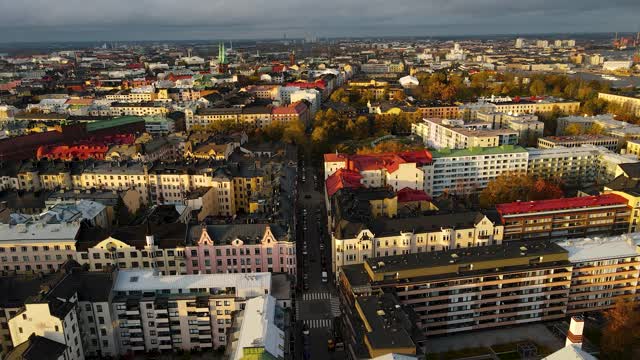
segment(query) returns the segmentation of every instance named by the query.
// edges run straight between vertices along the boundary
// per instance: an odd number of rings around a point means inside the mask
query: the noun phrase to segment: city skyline
[[[639,31],[635,16],[640,10],[640,2],[629,0],[622,0],[606,3],[595,1],[540,1],[533,10],[529,4],[503,1],[475,1],[471,4],[462,0],[447,1],[437,0],[421,1],[407,0],[391,5],[384,2],[357,0],[341,3],[330,0],[318,4],[305,1],[278,0],[263,8],[254,0],[206,2],[202,0],[188,0],[179,4],[163,0],[130,3],[119,0],[107,2],[80,2],[73,0],[58,1],[55,6],[43,11],[45,3],[36,1],[17,3],[1,0],[0,5],[4,11],[0,14],[0,42],[65,41],[100,41],[187,40],[221,38],[230,39],[280,38],[285,34],[291,38],[302,38],[307,34],[322,37],[409,36],[450,36],[471,35],[602,32],[628,32]]]

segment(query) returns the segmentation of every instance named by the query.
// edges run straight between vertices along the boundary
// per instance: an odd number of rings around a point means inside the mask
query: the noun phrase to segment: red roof
[[[567,209],[573,209],[595,207],[611,205],[629,204],[626,199],[616,194],[604,194],[604,195],[580,197],[567,198],[544,200],[524,202],[517,202],[495,205],[500,215],[520,214],[538,212],[551,211]]]
[[[423,190],[419,190],[406,187],[397,192],[397,201],[400,203],[419,201],[432,201],[431,197],[425,192]]]
[[[414,163],[418,166],[432,163],[432,158],[431,153],[426,149],[424,150],[410,151],[395,153],[363,154],[352,155],[342,154],[334,154],[330,153],[324,155],[324,162],[338,162],[345,161],[348,169],[356,171],[363,171],[378,170],[384,168],[389,172],[395,172],[401,164],[408,163]]]
[[[297,102],[287,106],[275,107],[272,110],[272,114],[294,114],[298,115],[304,112],[306,108],[305,104],[301,102]]]
[[[324,80],[319,79],[313,82],[299,81],[287,83],[286,86],[290,86],[299,87],[305,89],[309,89],[318,88],[323,90],[326,88],[326,84]]]
[[[327,178],[325,182],[326,186],[327,193],[329,197],[333,196],[337,191],[343,188],[359,188],[363,186],[361,183],[362,176],[357,172],[345,169],[339,169],[334,173]]]

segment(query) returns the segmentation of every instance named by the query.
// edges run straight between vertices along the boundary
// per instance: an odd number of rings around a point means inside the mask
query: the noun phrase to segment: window
[[[96,311],[98,312],[102,312],[103,310],[102,305],[96,305]]]
[[[100,317],[99,316],[98,321],[100,325],[104,325],[105,323],[104,317]]]

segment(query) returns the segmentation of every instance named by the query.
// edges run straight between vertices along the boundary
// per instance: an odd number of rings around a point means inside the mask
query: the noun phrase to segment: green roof
[[[437,150],[432,150],[432,158],[447,157],[479,156],[488,155],[511,153],[527,153],[526,149],[520,146],[510,145],[504,145],[496,147],[478,147],[463,149],[449,149],[449,148]]]
[[[94,121],[87,124],[87,131],[90,132],[96,131],[118,126],[140,122],[144,122],[144,118],[133,116],[125,116],[111,119]]]

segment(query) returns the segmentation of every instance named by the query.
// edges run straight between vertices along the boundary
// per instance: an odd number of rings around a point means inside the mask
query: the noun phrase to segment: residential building
[[[4,360],[7,353],[13,348],[13,344],[11,340],[11,335],[9,330],[8,321],[19,312],[28,298],[38,293],[47,281],[51,280],[51,276],[47,275],[40,277],[29,275],[14,275],[12,276],[0,276],[0,355]]]
[[[422,190],[425,188],[425,173],[423,169],[425,166],[431,163],[431,154],[426,150],[414,151],[395,153],[367,154],[350,155],[344,154],[324,154],[324,170],[325,180],[331,175],[340,169],[346,169],[359,173],[362,177],[361,183],[366,187],[378,187],[389,186],[396,192],[402,189],[407,188]]]
[[[171,350],[188,350],[217,349],[224,346],[228,343],[234,313],[246,306],[246,301],[253,298],[270,294],[271,286],[271,273],[235,274],[212,274],[161,276],[151,270],[120,270],[114,280],[112,305],[116,326],[116,333],[122,355],[128,352],[145,352]]]
[[[462,194],[480,191],[487,186],[489,182],[502,174],[509,173],[526,173],[529,154],[523,147],[508,145],[494,147],[461,149],[443,149],[432,152],[433,162],[424,168],[424,191],[431,196],[438,196],[446,192]]]
[[[462,120],[437,119],[432,118],[411,125],[411,131],[422,138],[425,145],[430,148],[440,149],[444,148],[455,149],[461,149],[481,147],[495,147],[503,145],[518,145],[518,136],[517,132],[507,129],[493,129],[491,123],[483,122],[466,122]]]
[[[501,243],[503,239],[503,228],[499,219],[477,212],[467,212],[463,213],[425,215],[406,218],[385,218],[381,217],[367,221],[359,219],[333,219],[335,224],[331,232],[332,244],[332,271],[337,274],[339,269],[347,265],[358,264],[375,257],[428,252],[435,252],[443,250],[481,246]]]
[[[13,344],[17,347],[28,340],[33,335],[40,336],[66,346],[64,358],[69,360],[82,359],[93,356],[101,357],[116,356],[118,352],[118,346],[115,340],[114,331],[114,324],[109,305],[109,298],[113,281],[112,274],[106,273],[92,273],[83,271],[79,268],[77,263],[69,262],[44,289],[26,300],[22,309],[10,319],[8,324]]]
[[[504,226],[504,241],[523,240],[561,240],[594,236],[604,236],[620,234],[628,232],[631,209],[626,198],[615,194],[606,194],[602,195],[511,203],[495,205]]]
[[[498,97],[492,96],[489,98],[481,98],[476,104],[466,104],[460,107],[460,112],[470,111],[473,119],[473,113],[477,111],[493,111],[505,113],[529,114],[542,113],[549,113],[556,109],[561,112],[567,114],[573,114],[580,110],[580,101],[569,101],[547,97],[536,97],[534,96],[526,98],[516,97]]]
[[[231,360],[243,360],[249,358],[255,358],[268,357],[276,359],[283,359],[288,357],[289,353],[287,324],[287,319],[282,309],[278,306],[274,297],[270,295],[263,295],[247,300],[243,309],[237,312],[233,320],[226,352]]]
[[[603,100],[617,104],[623,106],[627,110],[633,113],[640,117],[640,98],[628,96],[612,94],[604,93],[598,93],[598,98]]]
[[[626,152],[627,154],[635,156],[636,158],[640,158],[640,140],[628,140],[626,143]]]
[[[618,137],[594,135],[577,135],[575,136],[552,136],[539,138],[537,144],[539,149],[549,149],[559,147],[561,146],[567,148],[579,147],[583,145],[590,145],[602,147],[614,152],[618,151],[619,145],[619,141]]]
[[[66,260],[75,259],[76,253],[76,243],[80,228],[80,221],[49,223],[41,219],[29,219],[16,224],[0,224],[0,261],[3,273],[8,274],[20,274],[40,272],[55,272]]]
[[[511,242],[503,244],[444,251],[371,258],[360,264],[345,266],[340,274],[339,287],[344,297],[352,303],[356,300],[382,291],[396,294],[401,307],[414,312],[416,317],[415,324],[427,337],[475,330],[496,328],[513,325],[561,319],[566,316],[568,298],[572,273],[567,251],[558,245],[547,240],[533,243]]]
[[[567,186],[573,187],[586,186],[594,184],[598,176],[599,169],[598,165],[601,152],[598,148],[591,146],[581,146],[572,148],[558,147],[551,149],[542,149],[528,148],[528,173],[538,177],[550,179],[560,179]]]
[[[614,180],[604,185],[603,193],[607,194],[609,193],[618,195],[626,199],[631,208],[631,212],[629,220],[629,232],[635,232],[640,231],[640,163],[628,163],[618,165],[618,173]]]
[[[230,224],[228,225],[206,225],[192,226],[189,230],[189,242],[194,244],[186,247],[186,253],[187,273],[192,274],[233,273],[280,272],[295,275],[296,271],[296,245],[288,231],[278,224]]]
[[[161,117],[144,117],[145,125],[145,131],[150,134],[155,135],[167,135],[173,133],[175,130],[175,122],[173,119]]]
[[[620,300],[628,300],[635,301],[639,299],[637,292],[638,279],[640,275],[640,254],[638,247],[640,240],[640,233],[632,233],[618,236],[604,237],[593,237],[563,241],[557,244],[568,251],[569,260],[573,266],[567,312],[569,314],[579,315],[586,312],[607,310],[615,306],[616,302]]]

